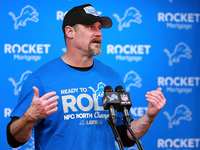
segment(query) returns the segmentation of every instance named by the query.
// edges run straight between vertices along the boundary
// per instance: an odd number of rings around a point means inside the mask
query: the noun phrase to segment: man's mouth
[[[91,43],[94,43],[101,44],[101,39],[93,39],[92,38]]]

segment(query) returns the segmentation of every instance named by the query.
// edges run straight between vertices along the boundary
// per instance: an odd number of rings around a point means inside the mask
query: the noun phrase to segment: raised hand
[[[146,96],[145,94],[146,99],[149,103],[147,111],[147,116],[153,118],[157,117],[156,116],[164,106],[166,102],[166,100],[162,92],[161,91],[162,89],[160,87],[156,90],[154,90],[150,92],[147,92]]]
[[[58,108],[57,107],[58,102],[57,101],[59,98],[54,91],[52,92],[47,93],[41,97],[39,97],[39,92],[38,88],[34,86],[33,88],[34,92],[34,96],[33,97],[32,102],[29,108],[26,112],[26,115],[29,116],[32,121],[36,121],[40,119],[43,119],[56,112]]]

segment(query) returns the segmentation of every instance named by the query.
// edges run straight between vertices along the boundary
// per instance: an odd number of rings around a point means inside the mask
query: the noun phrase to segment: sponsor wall
[[[22,1],[8,0],[6,1],[0,1],[1,22],[0,27],[1,32],[0,49],[1,76],[0,81],[1,85],[0,94],[1,99],[0,103],[1,105],[0,109],[1,131],[0,149],[6,150],[13,149],[8,146],[6,139],[6,125],[10,120],[9,116],[12,110],[15,106],[24,80],[35,70],[43,64],[55,58],[64,54],[66,50],[62,30],[62,22],[64,14],[74,6],[82,4],[91,3],[101,16],[109,16],[113,22],[112,28],[108,29],[102,29],[103,36],[102,51],[102,55],[95,57],[115,69],[120,75],[124,82],[126,87],[126,91],[130,93],[133,105],[130,111],[136,119],[145,114],[149,103],[145,99],[146,92],[161,87],[167,101],[166,105],[157,117],[148,133],[140,140],[145,150],[200,150],[200,131],[198,128],[200,124],[199,116],[200,112],[198,108],[200,105],[199,99],[200,95],[200,41],[200,0],[130,0],[116,1],[112,0],[108,1],[76,0],[65,0],[53,1],[45,0],[41,1],[37,0]],[[16,149],[23,150],[27,149],[34,150],[34,141],[33,136],[28,143],[21,147]],[[125,150],[137,150],[136,145]]]

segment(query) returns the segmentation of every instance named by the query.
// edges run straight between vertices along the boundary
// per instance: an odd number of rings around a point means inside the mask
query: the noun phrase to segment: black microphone
[[[128,92],[124,92],[124,90],[122,86],[118,86],[115,88],[115,92],[119,93],[118,94],[119,99],[120,103],[120,104],[117,110],[118,112],[122,112],[124,117],[126,120],[130,128],[130,116],[129,111],[132,105],[132,104],[129,93]]]
[[[109,110],[109,116],[112,120],[114,125],[116,125],[116,115],[115,110],[119,107],[120,101],[119,103],[118,93],[114,92],[113,91],[112,87],[110,86],[106,86],[104,89],[104,95],[102,99],[103,106],[104,110]]]
[[[130,127],[131,127],[130,122],[130,116],[129,111],[132,105],[132,104],[129,93],[128,92],[124,92],[124,90],[122,86],[118,86],[115,88],[115,92],[119,93],[118,94],[119,99],[120,103],[120,104],[117,110],[118,112],[122,112],[124,117],[123,116],[123,121],[129,131],[130,135],[131,134],[137,145],[139,150],[143,150],[143,148],[141,144],[134,134]]]

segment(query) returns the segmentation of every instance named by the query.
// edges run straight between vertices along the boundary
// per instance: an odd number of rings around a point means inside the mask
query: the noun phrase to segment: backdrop
[[[149,103],[145,99],[146,92],[161,87],[167,101],[166,105],[157,117],[148,133],[140,140],[145,150],[200,150],[200,132],[199,128],[200,124],[199,110],[200,102],[200,52],[200,0],[194,0],[108,0],[95,1],[91,0],[27,0],[0,0],[0,16],[1,20],[0,27],[1,32],[0,41],[0,65],[1,63],[0,90],[0,131],[1,135],[0,145],[0,149],[5,150],[11,150],[6,141],[6,125],[10,120],[9,115],[17,103],[22,84],[29,74],[46,62],[64,54],[66,50],[62,30],[62,22],[64,14],[70,9],[75,6],[88,3],[92,4],[101,16],[109,16],[113,22],[113,26],[109,29],[102,29],[103,37],[102,50],[102,54],[96,58],[115,69],[120,75],[126,86],[126,91],[130,92],[132,103],[133,105],[130,111],[136,119],[145,114]],[[17,149],[22,150],[34,150],[34,141],[32,137],[27,144]],[[137,150],[137,146],[133,146],[127,150]]]

